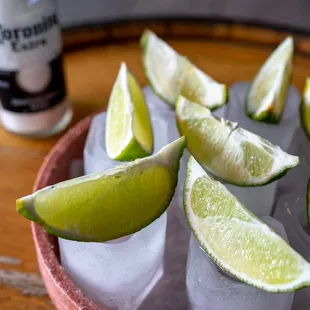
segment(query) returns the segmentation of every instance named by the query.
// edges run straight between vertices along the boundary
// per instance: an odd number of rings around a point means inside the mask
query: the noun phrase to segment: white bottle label
[[[20,113],[29,113],[38,112],[52,107],[63,101],[66,95],[61,52],[62,50],[60,28],[56,10],[56,5],[54,0],[40,0],[35,2],[27,0],[0,0],[0,97],[2,108],[9,111]]]

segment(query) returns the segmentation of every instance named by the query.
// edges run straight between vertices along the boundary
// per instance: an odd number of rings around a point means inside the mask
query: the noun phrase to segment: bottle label
[[[34,50],[40,47],[48,45],[47,38],[43,35],[48,33],[53,27],[59,27],[58,17],[57,17],[56,13],[49,14],[51,15],[42,16],[41,19],[34,23],[27,25],[19,26],[15,27],[6,26],[0,23],[0,45],[9,45],[12,53],[19,53]]]
[[[33,5],[27,0],[10,0],[2,4],[0,15],[0,108],[17,113],[33,113],[48,109],[56,105],[65,99],[66,93],[61,52],[62,52],[61,35],[59,23],[56,10],[56,1],[46,0],[35,1]]]
[[[1,104],[4,109],[14,112],[21,113],[27,113],[38,112],[52,107],[63,101],[66,95],[64,77],[62,66],[62,59],[60,55],[54,60],[44,66],[35,68],[32,67],[21,71],[0,71],[0,94]]]

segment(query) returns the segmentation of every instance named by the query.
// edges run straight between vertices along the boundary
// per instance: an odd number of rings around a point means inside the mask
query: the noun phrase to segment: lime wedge
[[[144,96],[142,91],[134,76],[128,71],[125,63],[122,63],[119,73],[113,87],[109,101],[107,113],[106,132],[106,150],[109,157],[114,160],[123,161],[128,161],[147,156],[153,152],[153,145],[152,128],[147,106],[145,102]]]
[[[128,163],[102,173],[97,173],[66,181],[43,189],[17,200],[16,205],[17,211],[21,213],[24,217],[41,225],[50,233],[62,238],[80,241],[102,242],[122,237],[140,230],[158,218],[167,208],[174,194],[178,176],[179,162],[186,144],[186,138],[182,137],[168,145],[155,155]]]
[[[308,78],[307,77],[303,95],[302,97],[302,101],[300,107],[300,111],[301,123],[304,130],[309,140],[310,138],[310,78]]]
[[[179,94],[202,105],[207,107],[212,110],[225,104],[228,99],[228,93],[226,85],[217,83],[216,81],[193,65],[189,60],[179,54],[166,43],[155,35],[152,31],[146,30],[142,35],[140,43],[143,49],[143,63],[146,76],[154,92],[166,102],[174,107]]]
[[[192,231],[200,245],[216,264],[233,276],[253,286],[272,292],[288,292],[306,286],[310,286],[310,264],[306,261],[269,227],[258,219],[249,211],[220,183],[212,179],[202,168],[192,156],[188,161],[187,172],[184,190],[184,206],[187,219]]]
[[[287,37],[270,56],[263,65],[255,77],[246,97],[246,107],[248,115],[255,120],[276,123],[280,121],[284,107],[289,86],[291,79],[293,63],[293,55],[294,45],[292,37]]]
[[[287,154],[278,147],[272,144],[268,141],[257,135],[238,127],[237,124],[223,119],[215,118],[207,108],[192,102],[180,96],[176,105],[176,115],[178,128],[181,135],[187,136],[188,149],[191,153],[201,165],[215,176],[229,183],[241,186],[255,186],[267,184],[284,175],[287,170],[297,165],[299,161],[298,157]]]

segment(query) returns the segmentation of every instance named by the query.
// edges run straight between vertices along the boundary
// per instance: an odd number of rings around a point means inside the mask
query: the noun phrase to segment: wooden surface
[[[32,239],[29,222],[20,216],[15,210],[15,202],[16,198],[30,193],[38,170],[45,156],[60,136],[44,140],[27,139],[12,135],[0,129],[0,258],[0,309],[29,310],[54,309],[48,297],[44,294],[44,290],[40,281]],[[141,53],[137,42],[123,44],[111,44],[107,46],[95,47],[65,53],[65,66],[68,84],[69,96],[73,104],[74,112],[74,118],[72,124],[83,117],[104,107],[107,101],[111,87],[119,68],[120,61],[125,61],[130,69],[137,77],[143,86],[146,82],[141,65]],[[253,43],[253,37],[250,43],[243,43],[231,41],[211,40],[169,40],[170,44],[178,51],[187,56],[200,68],[218,80],[229,85],[237,81],[251,79],[273,48]],[[300,55],[296,55],[294,68],[293,83],[300,91],[303,87],[305,79],[310,72],[310,58]]]

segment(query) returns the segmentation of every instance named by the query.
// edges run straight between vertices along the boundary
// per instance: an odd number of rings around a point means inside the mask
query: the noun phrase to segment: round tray
[[[59,251],[57,238],[49,234],[38,224],[32,223],[32,231],[40,270],[47,290],[53,302],[58,309],[88,309],[92,310],[99,309],[94,303],[85,297],[81,290],[76,287],[65,273],[59,262]],[[82,159],[83,155],[83,149],[91,120],[90,116],[81,121],[68,131],[66,135],[62,138],[58,142],[46,157],[39,171],[34,187],[34,191],[42,188],[50,184],[54,184],[69,178],[71,162],[76,159]]]
[[[294,34],[296,45],[295,62],[293,78],[293,84],[301,90],[310,67],[310,38],[307,33],[286,29],[269,28],[261,25],[235,23],[230,21],[223,22],[214,20],[173,20],[126,21],[101,25],[92,25],[75,29],[67,29],[64,34],[65,50],[65,61],[70,97],[74,104],[75,113],[77,118],[81,118],[90,113],[102,109],[105,105],[121,61],[126,61],[131,71],[133,71],[142,84],[146,83],[141,64],[141,51],[138,45],[138,40],[144,28],[150,28],[163,38],[168,38],[168,42],[182,54],[186,55],[198,66],[216,79],[229,85],[235,81],[250,80],[275,46],[289,34]],[[32,231],[40,269],[49,294],[58,309],[83,309],[92,310],[98,308],[93,302],[86,298],[67,276],[60,265],[57,239],[47,233],[38,224],[32,224]],[[82,120],[66,133],[52,149],[41,167],[34,186],[34,191],[67,179],[69,175],[71,160],[82,158],[85,140],[92,117],[89,116]]]

